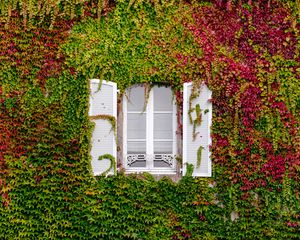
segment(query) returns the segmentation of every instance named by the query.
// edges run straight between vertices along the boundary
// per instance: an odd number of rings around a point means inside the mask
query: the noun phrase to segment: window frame
[[[154,111],[154,92],[153,88],[159,86],[153,86],[150,91],[146,107],[144,112],[146,115],[146,167],[128,167],[126,163],[127,151],[127,117],[128,113],[127,108],[127,103],[129,100],[125,93],[123,96],[123,144],[123,153],[122,164],[125,169],[125,173],[129,173],[148,172],[152,174],[164,174],[168,175],[177,173],[176,169],[177,141],[176,133],[177,131],[177,108],[175,100],[173,95],[172,106],[172,122],[173,126],[172,131],[172,151],[171,155],[173,156],[173,167],[154,167],[154,155],[161,155],[159,154],[154,154],[154,114],[158,111]],[[127,91],[135,87],[141,87],[145,88],[145,86],[138,85],[134,85],[127,89]],[[160,86],[163,87],[170,88],[172,87],[166,86]],[[168,139],[161,139],[164,140],[170,140]]]
[[[133,155],[129,161],[124,161],[127,154],[127,124],[123,124],[123,114],[127,118],[127,100],[125,94],[119,95],[117,101],[117,93],[119,93],[116,83],[106,81],[97,79],[91,79],[89,85],[90,89],[89,114],[90,119],[95,125],[91,139],[91,147],[90,151],[91,159],[91,165],[94,175],[104,174],[106,175],[115,174],[117,170],[124,170],[128,173],[148,172],[158,176],[171,175],[176,178],[186,174],[187,165],[194,165],[193,177],[208,177],[212,176],[212,163],[210,146],[212,141],[211,131],[213,106],[211,100],[212,96],[212,92],[205,83],[198,86],[196,90],[199,95],[193,100],[192,105],[199,105],[204,114],[200,125],[197,125],[195,130],[193,124],[188,121],[187,111],[191,110],[190,101],[191,90],[193,87],[193,83],[189,82],[183,84],[183,113],[180,105],[176,105],[173,96],[173,145],[172,154],[167,153],[164,155],[159,151],[164,148],[158,147],[157,157],[152,156],[157,162],[165,162],[172,167],[149,167],[135,167],[125,168],[125,162],[135,163],[137,157]],[[152,138],[151,145],[147,147],[153,151],[153,137],[154,133],[153,130],[155,114],[153,110],[154,105],[153,90],[150,93],[149,103],[147,104],[147,108],[152,107],[152,114],[147,115],[152,118],[148,123],[152,123],[152,131],[150,131]],[[158,134],[163,133],[167,122],[160,122],[163,128],[158,127],[157,130],[162,130],[162,132],[158,131],[157,140],[161,136],[167,136]],[[109,135],[115,140],[103,147],[103,143]],[[114,87],[112,92],[105,90],[101,84]],[[109,157],[98,161],[99,157],[106,154],[112,156],[113,160]],[[197,158],[199,149],[202,145],[200,165]],[[93,84],[98,85],[98,91],[94,91]],[[105,103],[108,98],[112,98],[112,103]],[[177,162],[177,156],[182,158],[182,163]],[[164,109],[158,106],[158,112],[163,112]],[[113,126],[112,119],[116,120],[117,126]],[[91,150],[95,147],[101,151],[96,152]],[[146,156],[141,156],[140,160],[146,160]],[[146,85],[140,84],[129,87],[144,86]],[[160,99],[164,94],[158,95],[156,99]],[[124,155],[123,145],[125,145],[126,153]],[[141,109],[137,111],[132,108],[133,112],[143,111]],[[144,96],[146,91],[139,94]],[[101,94],[95,98],[94,94]],[[195,113],[193,107],[192,109],[193,116]],[[113,109],[113,112],[108,112],[109,109]],[[95,142],[102,144],[96,146]],[[188,156],[187,151],[192,155]],[[204,133],[203,136],[197,134]],[[164,102],[164,98],[160,100]],[[166,110],[171,110],[167,107]],[[99,134],[94,135],[94,132]],[[123,142],[123,135],[125,139]]]

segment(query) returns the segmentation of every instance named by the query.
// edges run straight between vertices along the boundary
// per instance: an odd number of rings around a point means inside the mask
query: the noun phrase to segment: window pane
[[[154,167],[166,167],[170,168],[174,167],[174,156],[171,154],[155,154],[154,157]]]
[[[160,141],[155,141],[154,144],[154,154],[172,154],[173,150],[172,152],[173,146],[173,142],[171,141],[167,141],[169,142],[165,141],[164,142]]]
[[[155,113],[154,116],[154,139],[173,139],[173,124],[172,113],[163,114]]]
[[[159,87],[155,86],[154,88],[153,86],[154,96],[154,111],[172,111],[173,107],[172,100],[172,93],[171,88],[167,87]]]
[[[144,87],[140,86],[130,88],[127,92],[128,98],[127,107],[127,111],[137,111],[141,112],[143,111],[145,98],[144,93]]]
[[[170,167],[170,164],[167,163],[163,161],[154,161],[154,167],[160,167],[158,168],[165,167]]]
[[[144,168],[146,167],[146,160],[137,160],[131,164],[130,163],[130,167],[137,168],[141,167]]]
[[[127,141],[127,153],[130,154],[145,154],[146,152],[146,142],[144,141],[136,142],[138,141]]]
[[[130,139],[146,139],[146,114],[136,113],[128,113],[127,116],[127,138]]]

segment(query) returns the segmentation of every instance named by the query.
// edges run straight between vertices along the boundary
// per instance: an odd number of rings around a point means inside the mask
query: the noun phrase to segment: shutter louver
[[[91,155],[92,159],[91,164],[94,175],[98,175],[103,173],[114,174],[114,169],[113,167],[107,172],[111,165],[111,160],[105,158],[102,160],[98,160],[100,156],[107,154],[112,155],[116,161],[116,141],[113,127],[111,123],[108,119],[113,117],[116,122],[117,112],[117,87],[116,83],[104,81],[105,80],[101,81],[97,79],[91,79],[90,82],[90,102],[89,115],[95,124],[92,135],[91,148]],[[116,164],[114,161],[114,165]]]
[[[211,92],[205,84],[201,85],[201,89],[198,89],[199,93],[197,97],[193,99],[190,107],[190,95],[192,94],[192,90],[193,86],[192,83],[184,83],[183,106],[183,175],[185,175],[187,170],[187,164],[192,164],[194,167],[193,176],[195,177],[199,176],[204,177],[211,177],[211,165],[210,152],[209,148],[211,144],[210,130],[212,118],[212,103],[210,102],[211,96]],[[199,113],[197,117],[197,111],[198,113],[200,109],[201,115],[201,121],[195,124],[194,123],[199,115]]]

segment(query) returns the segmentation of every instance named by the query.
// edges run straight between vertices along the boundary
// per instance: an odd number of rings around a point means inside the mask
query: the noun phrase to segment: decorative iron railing
[[[160,161],[165,163],[168,165],[167,167],[172,169],[175,168],[175,156],[172,154],[155,154],[151,155],[143,154],[127,154],[125,158],[125,164],[126,168],[130,168],[133,167],[134,163],[139,162],[146,162],[146,166],[152,166],[154,169],[154,162],[157,161],[157,162]]]

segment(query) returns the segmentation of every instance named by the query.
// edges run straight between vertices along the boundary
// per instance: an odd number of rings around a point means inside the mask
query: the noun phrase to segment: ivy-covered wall
[[[17,0],[0,2],[0,202],[0,239],[299,239],[300,233],[299,179],[300,167],[300,101],[299,28],[299,1],[127,1],[123,0],[111,1],[34,1]],[[178,104],[182,102],[182,83],[193,80],[195,89],[204,81],[213,92],[212,160],[213,164],[213,178],[192,178],[189,173],[177,184],[165,178],[157,182],[149,174],[125,176],[122,172],[115,176],[94,178],[91,173],[89,151],[92,125],[88,117],[88,78],[99,78],[117,82],[121,93],[129,86],[138,83],[171,85]]]

